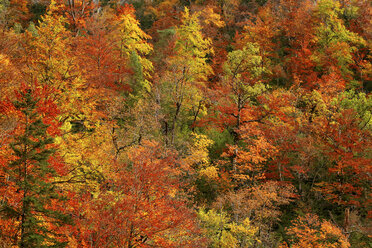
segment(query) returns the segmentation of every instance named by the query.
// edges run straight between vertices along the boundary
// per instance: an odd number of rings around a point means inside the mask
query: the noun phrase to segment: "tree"
[[[97,198],[93,200],[90,206],[85,213],[85,227],[87,231],[83,234],[89,247],[125,247],[129,248],[158,246],[163,247],[195,247],[197,241],[202,242],[198,237],[198,230],[195,220],[195,215],[188,209],[180,188],[178,162],[172,154],[164,154],[161,147],[154,142],[144,141],[142,146],[134,147],[128,151],[129,159],[126,164],[116,162],[112,167],[112,173],[106,179]],[[87,229],[88,225],[94,228]]]
[[[288,205],[295,200],[296,196],[294,192],[295,188],[291,184],[274,181],[267,181],[257,185],[244,188],[221,195],[214,205],[229,211],[232,219],[235,223],[244,223],[247,219],[256,230],[256,238],[254,246],[257,245],[258,240],[266,247],[275,247],[276,239],[272,236],[272,232],[276,224],[280,223],[282,213],[281,208],[286,205]]]
[[[114,25],[114,29],[111,35],[115,40],[116,44],[116,48],[119,52],[119,57],[125,59],[129,66],[127,67],[131,68],[134,74],[132,78],[127,78],[127,80],[123,77],[118,78],[119,83],[129,82],[133,91],[139,95],[143,95],[145,92],[150,90],[150,74],[153,70],[153,66],[150,60],[145,57],[153,50],[152,46],[146,41],[151,38],[151,37],[144,32],[140,27],[139,23],[134,14],[134,9],[127,4],[123,7],[118,9],[118,14],[114,19],[112,25]],[[121,65],[117,65],[119,70]]]
[[[331,0],[323,0],[318,2],[314,14],[317,19],[316,32],[315,39],[317,47],[317,50],[312,57],[312,59],[318,66],[322,67],[322,71],[327,74],[332,67],[337,67],[344,78],[352,79],[353,72],[351,69],[351,65],[355,64],[353,55],[357,50],[359,46],[364,46],[366,43],[364,39],[357,34],[350,31],[345,27],[343,20],[339,17],[344,10],[339,1]]]
[[[282,37],[281,58],[281,64],[277,65],[280,66],[282,71],[285,70],[284,75],[289,80],[289,85],[299,83],[306,89],[311,89],[316,86],[318,73],[315,69],[316,63],[311,59],[315,49],[315,25],[313,16],[314,6],[312,2],[308,0],[302,1],[290,0],[288,1],[281,1],[280,3],[278,16],[280,16],[279,25],[281,28]],[[276,80],[279,81],[281,77]]]
[[[201,31],[202,28],[198,19],[198,13],[191,14],[186,7],[182,17],[182,23],[174,29],[174,37],[175,39],[170,48],[174,49],[174,53],[166,59],[166,69],[164,73],[160,75],[159,84],[155,90],[155,96],[160,103],[164,117],[162,124],[167,143],[173,145],[176,140],[179,131],[183,128],[189,129],[202,112],[205,112],[205,102],[202,89],[206,80],[208,75],[212,73],[211,68],[207,61],[207,56],[212,53],[211,44],[210,39],[204,37]]]
[[[221,89],[229,99],[226,100],[231,103],[222,110],[223,114],[227,115],[234,120],[232,120],[232,125],[235,130],[233,130],[235,142],[239,141],[236,132],[244,122],[242,113],[253,98],[256,97],[266,90],[266,86],[260,83],[260,76],[266,70],[262,66],[262,58],[259,54],[259,47],[253,43],[247,43],[243,49],[230,52],[224,66],[225,72],[225,77],[224,84],[227,90]]]
[[[206,211],[204,209],[200,209],[198,213],[199,218],[202,223],[202,227],[205,229],[206,235],[209,238],[210,242],[208,247],[213,248],[229,248],[246,247],[250,247],[256,239],[255,236],[258,229],[250,224],[249,218],[244,219],[241,223],[237,223],[231,220],[227,214],[222,210],[218,212],[213,209]]]
[[[370,121],[365,119],[370,113],[359,108],[360,115],[353,108],[363,106],[363,93],[360,96],[360,105],[355,104],[352,109],[347,103],[349,99],[339,100],[343,106],[338,110],[334,112],[332,118],[326,119],[325,118],[318,120],[316,128],[321,132],[318,133],[319,143],[324,144],[323,152],[328,161],[327,171],[323,180],[317,184],[317,188],[324,196],[327,201],[343,206],[351,206],[364,208],[365,203],[367,202],[369,189],[368,182],[371,178],[370,174],[371,168],[371,158],[367,155],[371,150],[371,130],[369,129]],[[364,103],[366,107],[371,104],[369,99],[369,104]],[[321,125],[323,129],[318,129]],[[363,114],[367,116],[359,116]]]
[[[244,47],[248,43],[257,44],[259,49],[259,55],[262,60],[261,65],[269,71],[273,71],[272,67],[276,66],[274,62],[277,56],[276,53],[280,46],[276,41],[280,31],[278,20],[279,15],[275,11],[275,3],[270,2],[258,9],[257,13],[254,18],[248,19],[245,23],[244,31],[242,35],[236,38],[240,49]],[[270,78],[276,77],[279,75],[270,75]]]
[[[231,109],[227,108],[221,108],[225,114],[224,118],[230,120],[231,126],[227,126],[232,134],[234,139],[232,145],[228,144],[226,149],[222,156],[230,161],[220,161],[232,174],[237,186],[241,186],[247,184],[255,184],[265,177],[267,165],[272,161],[275,161],[275,158],[278,154],[280,147],[276,144],[277,140],[271,138],[270,134],[277,128],[278,134],[284,135],[280,130],[281,123],[286,123],[292,121],[291,118],[286,118],[291,111],[289,102],[294,98],[289,92],[281,90],[268,91],[264,85],[259,83],[252,86],[242,85],[246,92],[240,91],[240,96],[244,96],[245,103],[239,116],[237,113],[236,107]],[[236,124],[240,115],[240,120],[239,129],[237,129]]]
[[[13,192],[7,192],[13,195],[4,195],[1,208],[2,218],[8,218],[17,228],[13,232],[14,243],[21,247],[66,247],[65,237],[57,230],[62,226],[70,223],[70,218],[62,210],[64,197],[53,182],[55,178],[63,168],[61,163],[56,163],[56,157],[52,157],[56,150],[53,146],[53,139],[51,135],[56,131],[50,130],[51,125],[45,123],[49,120],[41,116],[40,109],[50,107],[53,112],[53,104],[44,106],[39,104],[48,104],[35,98],[34,91],[29,88],[26,88],[19,91],[17,95],[17,100],[13,102],[13,106],[18,113],[19,123],[18,129],[13,142],[9,143],[12,151],[12,157],[3,168],[5,176],[2,180],[2,188],[11,188]]]
[[[67,18],[70,25],[71,30],[74,31],[80,31],[80,30],[85,28],[86,22],[93,11],[97,9],[99,5],[94,2],[95,1],[89,0],[67,0],[69,1],[56,0],[60,3],[65,5],[63,9],[64,14],[67,14]]]
[[[56,14],[60,7],[53,1],[52,1],[46,14],[42,16],[41,20],[36,28],[27,30],[24,34],[25,39],[23,59],[24,71],[25,78],[31,85],[35,80],[42,85],[47,85],[54,88],[54,92],[48,98],[55,100],[60,107],[60,119],[64,121],[69,121],[84,113],[84,114],[92,112],[88,105],[86,84],[82,78],[80,70],[72,53],[71,41],[72,37],[71,32],[65,28],[66,20],[63,16]],[[83,100],[86,104],[81,104]],[[88,110],[83,108],[88,106]]]
[[[343,234],[340,228],[339,228],[330,222],[326,220],[322,221],[315,215],[311,214],[307,214],[304,216],[300,216],[292,222],[292,226],[287,229],[287,233],[291,236],[291,240],[289,243],[291,248],[311,247],[316,248],[316,247],[335,248],[346,248],[351,247],[347,239],[346,235]],[[287,244],[280,247],[288,247]]]

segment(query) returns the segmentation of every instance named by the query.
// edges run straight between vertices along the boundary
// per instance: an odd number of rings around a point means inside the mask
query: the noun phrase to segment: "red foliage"
[[[164,247],[194,247],[198,234],[194,220],[195,216],[191,213],[181,195],[180,185],[176,176],[178,172],[175,167],[177,163],[173,155],[164,155],[157,143],[145,142],[143,146],[132,149],[129,154],[129,160],[128,164],[115,163],[114,168],[115,174],[112,179],[108,180],[101,190],[100,194],[97,199],[92,199],[92,204],[86,212],[86,224],[93,227],[84,234],[85,242],[93,247],[105,247],[109,246],[122,247],[130,247],[134,246],[147,247],[159,246]]]

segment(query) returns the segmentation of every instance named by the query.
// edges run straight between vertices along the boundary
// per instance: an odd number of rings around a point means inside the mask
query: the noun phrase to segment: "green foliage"
[[[6,19],[7,8],[9,7],[9,1],[7,0],[0,0],[0,25],[4,25],[7,20]]]
[[[134,73],[131,85],[132,90],[131,94],[134,98],[139,97],[143,97],[144,93],[146,92],[150,92],[151,89],[149,81],[145,79],[145,77],[143,69],[143,65],[142,65],[140,56],[135,52],[133,51],[130,56],[130,61],[131,67]]]
[[[21,91],[21,99],[13,103],[15,108],[22,113],[24,128],[21,134],[17,135],[14,142],[10,144],[15,159],[9,163],[9,168],[6,172],[15,183],[17,191],[21,193],[21,200],[20,205],[16,206],[6,205],[4,209],[13,216],[20,221],[19,232],[20,230],[20,238],[17,244],[21,247],[65,247],[66,243],[61,240],[61,235],[55,232],[50,225],[60,226],[70,223],[70,218],[59,210],[52,204],[57,204],[64,199],[58,192],[55,186],[52,182],[52,178],[57,175],[53,167],[49,163],[49,158],[54,154],[55,150],[47,146],[53,143],[53,139],[47,135],[47,129],[48,125],[44,124],[39,114],[36,110],[37,101],[32,96],[30,89],[25,93]]]
[[[329,46],[330,44],[340,42],[345,42],[357,44],[363,44],[364,42],[362,38],[358,37],[358,35],[350,31],[345,27],[343,22],[340,16],[343,12],[339,2],[334,0],[323,0],[319,1],[315,15],[321,20],[317,29],[317,39],[318,43],[323,47]]]
[[[40,20],[41,20],[41,17],[46,14],[46,12],[47,6],[41,3],[37,2],[35,3],[33,3],[30,8],[30,11],[33,15],[31,20],[29,21],[36,23]]]
[[[23,30],[22,25],[20,23],[16,22],[13,27],[14,32],[18,34],[20,34]]]
[[[228,53],[227,60],[224,65],[225,79],[226,84],[230,87],[230,96],[236,105],[239,113],[251,99],[252,102],[258,96],[267,90],[267,86],[260,82],[260,77],[266,70],[262,63],[262,58],[259,54],[259,47],[255,44],[248,42],[242,50],[236,50]]]
[[[360,120],[359,126],[363,129],[367,129],[372,130],[372,100],[370,96],[362,92],[357,92],[353,90],[349,90],[351,91],[346,91],[337,96],[337,98],[333,99],[332,105],[339,107],[342,109],[354,109],[358,115],[354,116]]]
[[[242,73],[249,73],[250,78],[257,78],[266,70],[262,66],[262,58],[259,54],[259,46],[253,43],[247,43],[242,50],[236,50],[229,53],[228,56],[227,62],[225,65],[225,72],[227,76],[231,77],[238,80],[242,78]]]
[[[349,239],[350,241],[351,247],[356,248],[372,248],[372,238],[365,234],[366,233],[358,232],[352,232],[350,235]]]
[[[36,27],[34,23],[35,22],[30,22],[29,27],[28,25],[27,31],[34,37],[38,36],[38,32]]]
[[[328,59],[327,56],[331,56],[332,59],[337,61],[337,64],[344,76],[352,74],[350,66],[353,62],[353,52],[357,51],[357,46],[365,46],[366,44],[365,40],[357,34],[352,32],[347,29],[341,17],[341,15],[344,11],[338,1],[332,0],[323,0],[318,2],[316,11],[315,12],[315,16],[320,20],[316,29],[316,36],[315,41],[320,49],[312,57],[315,62],[319,65],[324,65]]]
[[[210,148],[210,155],[212,159],[218,159],[226,148],[226,145],[231,144],[233,144],[233,138],[230,133],[226,129],[221,132],[220,130],[216,129],[209,129],[209,130],[205,132],[207,133],[208,137],[212,139],[213,143]]]

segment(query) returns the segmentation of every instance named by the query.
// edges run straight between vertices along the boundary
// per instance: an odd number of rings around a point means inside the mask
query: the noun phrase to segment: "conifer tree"
[[[29,88],[24,91],[19,92],[19,99],[13,102],[13,106],[19,113],[20,130],[10,145],[13,154],[13,158],[4,169],[9,179],[7,184],[12,184],[15,190],[14,197],[19,199],[17,204],[3,203],[2,211],[6,214],[2,215],[16,219],[19,224],[14,242],[20,247],[65,247],[64,237],[56,231],[59,227],[70,222],[70,217],[59,210],[60,204],[64,199],[58,191],[52,181],[57,174],[55,169],[49,163],[51,156],[55,153],[55,149],[51,147],[54,139],[47,134],[47,129],[49,125],[45,124],[37,109],[37,101]]]

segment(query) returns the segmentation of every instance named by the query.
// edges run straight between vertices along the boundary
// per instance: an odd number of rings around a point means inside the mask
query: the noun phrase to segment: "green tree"
[[[28,89],[19,93],[19,99],[13,102],[13,105],[19,113],[20,124],[19,133],[14,137],[14,142],[10,143],[10,147],[13,152],[13,159],[9,162],[5,172],[9,179],[8,183],[13,185],[16,191],[13,197],[19,200],[14,204],[5,203],[2,209],[6,216],[17,219],[19,224],[17,231],[16,242],[19,247],[66,247],[63,235],[58,233],[57,229],[66,224],[70,223],[70,218],[59,209],[61,202],[65,199],[58,191],[53,182],[53,178],[58,174],[50,162],[51,157],[55,152],[53,145],[53,138],[47,134],[48,125],[44,123],[42,118],[38,112],[37,107],[38,102],[33,95],[31,90]]]

